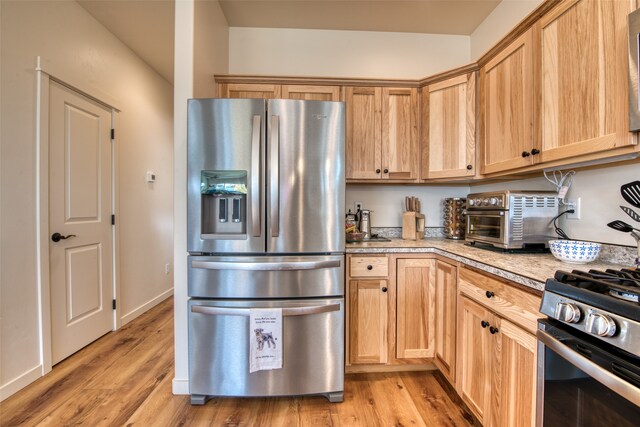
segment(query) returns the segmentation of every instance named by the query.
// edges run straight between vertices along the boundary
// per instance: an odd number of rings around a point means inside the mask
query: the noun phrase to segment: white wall
[[[0,286],[0,399],[42,374],[39,323],[36,223],[36,195],[35,90],[35,56],[41,56],[44,70],[87,92],[114,100],[122,111],[118,115],[117,131],[119,184],[119,215],[117,220],[120,236],[120,314],[126,322],[171,293],[173,276],[164,274],[164,265],[172,260],[172,126],[172,86],[151,69],[75,2],[4,1],[0,2],[1,18],[1,104],[0,177],[2,190],[0,204],[1,263]],[[147,169],[157,173],[157,182],[149,186],[144,180]]]
[[[187,259],[186,235],[187,141],[187,100],[195,96],[205,96],[210,89],[207,83],[207,76],[217,72],[227,73],[228,62],[223,52],[226,52],[228,39],[226,21],[217,2],[208,9],[209,13],[205,16],[200,16],[201,6],[193,0],[175,1],[175,62],[174,115],[174,258],[175,269],[174,290],[175,374],[172,385],[173,394],[189,394],[188,373]],[[209,39],[209,44],[201,42],[205,39]],[[217,29],[210,33],[212,27]]]
[[[414,196],[419,198],[421,202],[421,211],[426,215],[426,227],[442,227],[443,223],[442,213],[443,199],[451,197],[465,197],[469,192],[469,185],[447,186],[428,186],[408,185],[404,186],[390,185],[359,185],[347,185],[346,208],[354,211],[354,202],[362,202],[365,208],[373,210],[371,222],[371,227],[401,227],[405,196]]]
[[[540,4],[544,0],[503,0],[492,12],[474,31],[471,35],[470,39],[470,58],[475,61],[494,45]]]
[[[402,33],[323,30],[245,28],[231,27],[229,35],[229,73],[235,74],[280,75],[409,79],[420,79],[432,74],[467,64],[469,60],[469,36]]]
[[[576,239],[623,245],[635,246],[635,240],[627,233],[622,233],[609,228],[605,224],[618,219],[638,227],[618,206],[622,205],[632,207],[624,201],[620,193],[620,186],[631,181],[640,180],[640,164],[636,163],[622,166],[603,167],[586,170],[578,170],[574,176],[573,183],[567,195],[567,200],[581,198],[581,220],[569,220],[562,218],[559,222],[560,227],[572,238]],[[471,187],[472,192],[483,191],[491,191],[503,189],[520,190],[542,190],[555,191],[555,187],[549,183],[543,176],[524,180],[480,185]],[[640,209],[635,209],[639,214]],[[567,168],[564,172],[571,170]]]

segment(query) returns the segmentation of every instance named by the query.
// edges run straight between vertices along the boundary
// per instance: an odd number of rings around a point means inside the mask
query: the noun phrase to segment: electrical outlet
[[[581,198],[579,197],[577,198],[568,200],[565,204],[565,208],[568,209],[572,209],[576,212],[572,213],[567,213],[565,217],[569,220],[577,220],[581,219]]]
[[[164,271],[167,276],[170,272],[170,265],[171,264],[167,263],[166,262]]]
[[[357,212],[363,208],[363,202],[359,201],[355,201],[354,204],[354,212]]]

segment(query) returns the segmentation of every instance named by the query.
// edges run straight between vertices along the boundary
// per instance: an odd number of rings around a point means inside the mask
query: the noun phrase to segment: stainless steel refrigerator
[[[345,190],[344,104],[339,102],[241,99],[192,99],[188,106],[188,221],[189,367],[191,402],[200,405],[213,396],[273,396],[323,394],[331,401],[342,401],[344,373],[344,209]],[[249,325],[250,309],[282,307],[282,368],[249,373],[249,346],[253,337]]]

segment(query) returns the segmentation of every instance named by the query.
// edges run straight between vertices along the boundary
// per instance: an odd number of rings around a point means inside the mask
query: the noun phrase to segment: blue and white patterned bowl
[[[556,258],[564,262],[578,264],[585,264],[594,261],[599,255],[601,248],[601,243],[566,240],[550,240],[549,244],[551,252]]]

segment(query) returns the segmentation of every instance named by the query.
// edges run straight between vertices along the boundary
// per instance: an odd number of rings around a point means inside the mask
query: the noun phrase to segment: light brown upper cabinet
[[[417,88],[345,87],[346,117],[346,135],[347,179],[364,180],[386,180],[415,181],[418,176],[418,137],[417,124],[418,106]]]
[[[299,85],[282,85],[282,96],[284,99],[305,100],[334,101],[340,101],[340,86],[321,86]]]
[[[480,69],[480,111],[481,115],[480,126],[482,173],[487,174],[528,166],[531,164],[531,153],[533,141],[533,32],[530,28]]]
[[[472,72],[445,80],[428,86],[422,89],[423,124],[422,131],[422,160],[421,179],[430,179],[466,177],[475,176],[476,115],[476,73]]]
[[[538,65],[541,74],[537,80],[536,94],[539,101],[536,110],[536,146],[540,151],[537,161],[546,162],[632,145],[635,141],[632,134],[628,132],[627,71],[627,16],[635,7],[635,0],[604,1],[600,0],[565,1],[540,20]]]
[[[267,84],[239,83],[223,83],[218,86],[219,98],[246,98],[269,99],[277,99],[282,97],[281,85]]]

